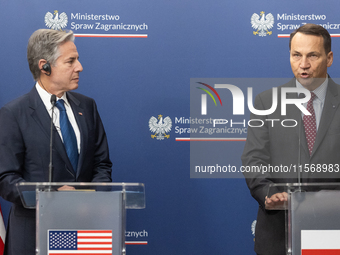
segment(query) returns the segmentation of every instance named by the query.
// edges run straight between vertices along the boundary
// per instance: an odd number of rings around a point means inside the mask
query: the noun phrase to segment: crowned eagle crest
[[[252,28],[256,29],[258,31],[253,31],[253,34],[256,35],[258,34],[259,36],[263,37],[267,35],[267,34],[270,35],[272,34],[272,31],[268,31],[273,27],[274,23],[274,16],[270,13],[269,12],[266,16],[265,14],[266,13],[262,11],[259,15],[255,13],[252,15],[251,20]]]
[[[59,12],[56,10],[55,10],[53,15],[51,12],[47,12],[45,16],[45,23],[47,27],[56,30],[58,30],[66,27],[68,22],[68,18],[65,12],[62,12],[59,16]]]
[[[150,137],[154,138],[156,137],[157,140],[164,140],[164,136],[165,137],[168,139],[171,136],[166,134],[167,133],[171,131],[172,123],[170,117],[165,117],[163,120],[163,115],[158,115],[158,119],[152,116],[149,121],[149,128],[151,132],[156,133]]]

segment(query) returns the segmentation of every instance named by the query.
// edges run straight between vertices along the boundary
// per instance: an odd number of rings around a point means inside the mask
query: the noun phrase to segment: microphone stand
[[[48,181],[51,185],[52,180],[53,172],[53,165],[52,161],[53,147],[53,128],[54,124],[53,123],[54,109],[56,101],[56,95],[51,95],[51,97],[50,101],[52,105],[51,121],[50,126],[50,148],[49,146],[50,151],[49,166],[48,177]],[[49,191],[51,191],[51,186],[49,187]]]
[[[301,186],[301,173],[300,169],[301,159],[301,135],[303,122],[303,118],[301,115],[300,120],[299,130],[298,139],[298,148],[299,146],[298,155],[298,177],[298,187],[297,191],[300,192],[302,191]],[[306,96],[303,94],[299,94],[298,96],[299,98],[303,98]]]
[[[299,127],[299,132],[298,141],[299,145],[297,146],[299,146],[298,155],[298,168],[297,166],[298,174],[298,190],[296,191],[301,192],[301,174],[300,170],[301,158],[301,127],[303,122],[301,117],[301,119]]]

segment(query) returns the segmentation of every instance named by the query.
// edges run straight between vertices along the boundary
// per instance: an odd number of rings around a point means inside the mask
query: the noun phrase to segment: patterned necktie
[[[316,96],[312,91],[311,93],[311,97],[307,104],[307,110],[312,114],[310,115],[305,115],[303,116],[303,120],[304,124],[306,137],[308,145],[308,147],[310,155],[312,154],[312,152],[316,136],[317,131],[316,124],[316,119],[314,110],[313,105],[313,100],[314,100]]]
[[[71,124],[68,118],[64,104],[64,101],[65,100],[61,99],[57,101],[55,105],[59,109],[60,113],[60,127],[63,139],[65,149],[66,149],[67,154],[75,172],[76,172],[77,168],[78,160],[78,152],[76,136]]]

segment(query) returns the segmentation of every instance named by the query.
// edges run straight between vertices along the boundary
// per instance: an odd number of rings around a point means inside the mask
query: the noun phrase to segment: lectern
[[[283,205],[273,210],[286,210],[286,255],[313,255],[336,254],[340,254],[340,187],[339,183],[308,183],[294,184],[288,183],[286,184],[272,184],[269,188],[268,197],[277,192],[287,192],[288,196],[288,201]]]
[[[101,254],[126,255],[125,242],[126,209],[140,209],[145,208],[145,198],[144,185],[139,183],[42,183],[23,182],[17,185],[24,207],[32,209],[36,209],[36,254],[40,255],[77,254]],[[66,185],[74,187],[75,191],[58,191],[59,188]]]

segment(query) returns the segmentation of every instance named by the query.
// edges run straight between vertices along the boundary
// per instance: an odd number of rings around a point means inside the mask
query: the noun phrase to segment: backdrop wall
[[[75,41],[84,70],[80,77],[78,92],[92,97],[96,100],[108,137],[113,168],[113,180],[117,182],[143,182],[146,186],[147,209],[128,211],[127,241],[143,241],[143,245],[128,245],[127,254],[160,254],[164,255],[183,254],[253,254],[253,238],[251,225],[256,218],[257,205],[250,195],[243,179],[214,179],[190,178],[190,142],[181,139],[191,136],[186,133],[179,134],[178,129],[191,126],[175,120],[190,117],[190,78],[253,78],[257,77],[284,78],[292,77],[289,61],[288,35],[298,26],[306,22],[322,24],[334,35],[339,34],[340,19],[337,10],[340,3],[336,0],[269,1],[193,0],[147,0],[114,1],[104,0],[49,0],[13,1],[0,0],[0,69],[1,81],[0,106],[29,91],[35,85],[26,60],[26,49],[29,36],[37,29],[46,28],[45,13],[57,11],[60,16],[64,11],[68,18],[66,29],[73,30],[77,37]],[[160,141],[150,136],[154,134],[149,129],[149,119],[158,115],[169,116],[172,122],[170,137]],[[244,141],[226,141],[224,155],[234,165],[240,167]],[[265,36],[252,27],[251,18],[254,13],[260,14],[263,10],[265,16],[270,13],[274,16],[272,27]],[[333,37],[334,64],[329,70],[331,77],[337,77],[339,66],[340,38]],[[6,221],[9,208],[9,204],[1,199]],[[256,93],[266,89],[258,87]]]

